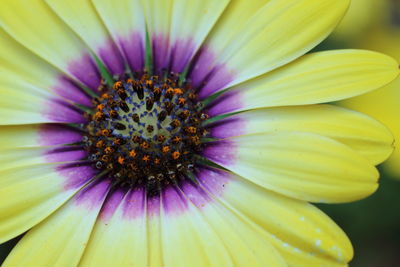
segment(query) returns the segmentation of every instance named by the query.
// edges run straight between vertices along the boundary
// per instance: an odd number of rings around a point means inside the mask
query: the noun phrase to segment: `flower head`
[[[76,266],[291,266],[342,265],[350,261],[352,254],[351,245],[344,233],[326,216],[308,202],[344,202],[363,198],[376,190],[378,175],[375,166],[386,159],[392,151],[393,138],[384,126],[362,114],[322,103],[344,99],[370,91],[390,82],[398,75],[398,63],[391,58],[378,53],[358,50],[343,50],[305,54],[329,34],[340,20],[349,5],[347,0],[315,0],[229,1],[144,0],[40,1],[6,0],[0,10],[2,68],[0,98],[0,178],[1,240],[6,241],[29,230],[6,260],[5,265]]]

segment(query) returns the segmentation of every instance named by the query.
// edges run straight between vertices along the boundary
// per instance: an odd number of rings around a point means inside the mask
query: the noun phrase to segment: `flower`
[[[380,53],[358,50],[339,50],[303,55],[328,35],[338,23],[348,6],[348,0],[194,1],[164,1],[146,0],[40,1],[6,0],[0,9],[2,70],[1,74],[0,135],[1,158],[0,181],[0,240],[4,242],[29,230],[7,258],[4,266],[285,266],[341,266],[352,260],[352,247],[346,236],[330,219],[308,202],[346,202],[366,197],[376,190],[379,173],[374,166],[387,158],[392,151],[393,137],[386,128],[371,118],[356,112],[322,103],[348,98],[373,90],[392,81],[398,74],[398,62]]]

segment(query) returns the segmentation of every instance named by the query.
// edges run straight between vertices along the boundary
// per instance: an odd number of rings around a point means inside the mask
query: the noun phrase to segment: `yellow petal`
[[[181,244],[183,250],[188,237],[180,229],[184,229],[192,236],[201,240],[201,243],[209,241],[207,246],[202,244],[204,253],[203,260],[209,260],[208,265],[199,265],[202,266],[273,266],[286,266],[285,261],[278,252],[265,237],[259,235],[256,229],[247,222],[219,203],[206,191],[201,187],[187,183],[181,187],[184,194],[181,199],[181,205],[185,205],[184,210],[174,214],[167,213],[163,218],[166,225],[171,231],[164,233],[166,237],[173,238],[174,233],[178,233],[178,237],[182,240],[177,244]],[[224,258],[225,254],[222,248],[223,246],[229,253],[231,263]],[[198,262],[197,257],[202,257],[198,252],[195,258],[194,256],[191,262]],[[169,251],[170,244],[166,242],[165,252]],[[179,200],[170,202],[178,204]]]
[[[227,5],[229,0],[216,1],[208,0],[199,0],[187,1],[183,0],[169,1],[163,1],[146,0],[142,1],[146,15],[146,19],[149,32],[153,47],[153,51],[154,63],[156,71],[170,67],[173,72],[182,72],[201,45],[209,32],[216,22]]]
[[[61,72],[42,59],[37,56],[10,37],[4,30],[0,29],[0,59],[2,63],[0,67],[0,71],[1,81],[5,80],[9,82],[7,90],[13,90],[12,84],[15,83],[23,82],[30,85],[30,87],[35,88],[38,92],[42,92],[47,95],[56,97],[60,97],[68,101],[78,103],[84,105],[91,105],[90,99],[77,84],[75,84],[70,80]],[[11,94],[8,98],[13,96]]]
[[[209,32],[221,15],[230,0],[215,1],[211,0],[197,0],[189,2],[185,0],[178,0],[173,2],[172,9],[171,26],[169,30],[170,45],[171,51],[171,70],[175,72],[182,72],[190,60],[203,42]]]
[[[92,60],[89,55],[89,51],[82,41],[59,19],[43,1],[39,0],[31,0],[28,6],[24,0],[6,0],[2,2],[2,7],[0,11],[0,24],[2,28],[20,43],[39,56],[66,73],[89,86],[95,88],[99,85],[100,79]]]
[[[148,257],[148,267],[156,267],[163,266],[162,242],[161,237],[162,239],[161,219],[160,216],[161,205],[160,198],[156,197],[151,199],[148,198],[146,203],[147,213],[147,220],[148,240],[149,244]]]
[[[0,57],[2,64],[0,65],[2,76],[8,75],[5,73],[11,73],[19,75],[19,79],[27,79],[32,83],[45,90],[50,88],[54,83],[59,72],[49,64],[31,52],[14,40],[0,27]]]
[[[8,168],[0,170],[0,244],[23,233],[41,221],[45,218],[60,206],[74,194],[88,181],[93,177],[94,173],[86,167],[77,167],[58,164],[41,164],[22,166],[15,168]]]
[[[158,72],[164,68],[168,68],[170,60],[170,56],[169,31],[171,25],[172,17],[172,11],[173,1],[169,0],[162,1],[156,0],[141,0],[142,5],[145,16],[146,24],[152,48],[153,68]]]
[[[146,220],[145,199],[144,190],[139,190],[126,193],[122,190],[118,190],[113,192],[111,197],[108,197],[103,207],[100,215],[95,225],[86,249],[84,254],[80,262],[80,266],[148,266],[148,255],[149,243],[147,237]]]
[[[84,122],[85,120],[81,112],[63,99],[54,95],[47,91],[37,87],[32,84],[21,79],[17,76],[10,74],[0,73],[0,125],[30,124],[35,123],[58,122],[63,122],[74,123]]]
[[[205,43],[214,59],[209,64],[227,67],[219,70],[230,73],[233,78],[225,85],[215,88],[213,82],[203,88],[200,95],[204,96],[255,77],[284,65],[302,55],[311,49],[326,37],[338,23],[344,14],[349,4],[349,0],[323,0],[319,1],[309,0],[270,0],[261,7],[259,1],[232,1],[232,7],[228,8],[221,21]],[[243,19],[237,9],[244,7],[241,2],[246,3]],[[253,11],[252,16],[247,16],[249,8]],[[221,74],[217,72],[215,76],[217,80]]]
[[[339,227],[323,213],[313,206],[305,202],[288,198],[257,186],[234,174],[212,168],[199,170],[198,175],[199,179],[204,187],[214,194],[214,200],[219,202],[255,229],[258,234],[271,242],[290,266],[332,266],[343,265],[351,260],[353,253],[352,247],[347,237]]]
[[[313,104],[335,101],[359,95],[381,87],[394,80],[399,74],[398,63],[391,57],[375,52],[363,50],[335,50],[314,53],[306,55],[291,63],[281,68],[232,88],[230,95],[211,108],[210,113],[214,115],[234,111],[265,107]]]
[[[350,147],[370,160],[372,164],[376,165],[386,160],[393,151],[393,136],[387,128],[377,121],[363,114],[335,106],[331,105],[312,105],[308,106],[282,107],[253,110],[231,116],[217,123],[211,130],[213,137],[220,138],[259,133],[269,133],[285,131],[293,131],[313,133],[334,139]]]
[[[4,170],[13,168],[17,168],[23,166],[28,166],[40,164],[44,163],[57,162],[74,162],[79,161],[87,157],[87,153],[80,147],[73,147],[55,146],[53,147],[36,147],[20,148],[22,147],[14,148],[0,148],[0,170]]]
[[[314,134],[292,132],[282,133],[273,133],[246,135],[212,143],[203,152],[206,157],[259,185],[276,192],[298,199],[315,202],[344,202],[357,200],[372,194],[378,187],[377,181],[379,174],[372,164],[366,159],[348,147],[334,140]]]
[[[124,71],[124,61],[117,48],[108,33],[97,13],[90,1],[88,0],[83,1],[79,0],[64,1],[50,0],[46,0],[46,2],[63,21],[81,38],[99,57],[113,74],[122,74]]]
[[[3,266],[66,266],[77,266],[84,251],[97,216],[108,190],[108,184],[99,184],[90,186],[79,193],[70,201],[48,218],[35,227],[24,236],[7,258]]]
[[[165,266],[179,266],[183,267],[188,265],[195,266],[232,266],[231,258],[229,254],[218,236],[217,232],[208,224],[204,215],[199,213],[195,206],[186,199],[182,192],[177,189],[170,188],[163,191],[163,207],[161,211],[162,246],[163,258]],[[178,256],[180,261],[175,261]]]
[[[98,13],[107,28],[115,43],[117,45],[124,56],[131,69],[135,71],[142,71],[144,67],[145,51],[146,28],[142,6],[140,4],[140,0],[121,0],[116,3],[114,1],[104,0],[91,0],[92,4]]]
[[[40,125],[34,124],[32,125],[23,125],[1,126],[0,129],[0,149],[20,147],[33,147],[41,145],[44,146],[48,146],[70,144],[78,142],[82,140],[82,133],[74,129],[64,125],[50,124],[44,124]]]
[[[148,30],[151,35],[157,32],[161,33],[168,34],[171,23],[172,17],[172,11],[173,1],[169,0],[162,1],[154,0],[140,0],[141,4],[142,4],[145,16],[146,24],[148,26]]]

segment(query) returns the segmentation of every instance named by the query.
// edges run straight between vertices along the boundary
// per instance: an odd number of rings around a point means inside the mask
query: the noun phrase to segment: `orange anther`
[[[106,93],[102,94],[101,98],[104,99],[109,99],[110,97],[110,95]]]
[[[120,81],[118,81],[114,83],[113,88],[115,90],[122,88],[122,82]]]
[[[105,136],[109,136],[111,133],[111,131],[107,129],[103,129],[101,132],[101,135]]]
[[[144,149],[148,149],[150,146],[148,142],[145,141],[141,143],[140,146]]]
[[[175,88],[174,91],[174,93],[178,95],[182,95],[183,93],[182,89],[178,88]]]
[[[181,142],[182,140],[182,138],[178,136],[174,136],[176,137],[173,137],[172,142],[175,144],[177,144]]]
[[[166,139],[167,138],[163,135],[158,135],[157,139],[159,143],[160,142],[163,143]]]
[[[98,104],[100,105],[96,105],[98,106],[96,107],[98,111],[102,111],[105,107],[105,105],[103,104]]]
[[[121,145],[122,143],[122,139],[118,138],[114,139],[114,144],[117,145]]]
[[[172,127],[176,128],[180,126],[181,124],[179,120],[178,119],[174,119],[170,124]]]
[[[100,121],[100,120],[104,119],[105,116],[104,113],[103,113],[100,111],[99,111],[95,113],[94,118],[96,121]]]
[[[162,149],[163,154],[164,153],[168,153],[170,151],[170,147],[168,146],[163,146]]]
[[[148,155],[144,155],[142,158],[143,161],[147,163],[148,162],[150,161],[150,156]]]
[[[106,154],[110,154],[115,150],[111,147],[106,147],[104,151]]]
[[[161,94],[162,91],[161,90],[159,87],[155,87],[153,90],[154,94]]]
[[[122,156],[119,156],[118,159],[118,163],[122,165],[124,164],[125,160]]]
[[[131,150],[129,153],[130,156],[134,158],[135,158],[137,154],[135,150]]]
[[[174,93],[173,87],[172,89],[171,87],[166,90],[166,95],[168,96],[172,96]]]
[[[196,127],[190,126],[191,127],[186,127],[185,129],[187,133],[194,134],[198,131],[197,130]]]
[[[179,98],[178,101],[179,106],[180,105],[184,105],[186,101],[186,99],[184,98]]]
[[[101,140],[97,142],[96,145],[97,148],[101,148],[104,147],[104,142],[105,141]]]
[[[172,158],[175,160],[177,160],[180,156],[180,152],[178,151],[174,151],[172,154]]]

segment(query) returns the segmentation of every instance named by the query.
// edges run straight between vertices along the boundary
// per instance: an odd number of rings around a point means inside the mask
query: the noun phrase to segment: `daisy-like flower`
[[[374,166],[385,160],[392,151],[393,137],[384,126],[362,114],[323,103],[355,96],[385,85],[398,75],[398,63],[391,58],[378,53],[358,50],[344,50],[305,54],[329,34],[342,18],[349,4],[349,0],[172,0],[91,0],[46,1],[3,0],[0,9],[1,40],[0,107],[0,237],[2,242],[27,232],[5,261],[5,266],[344,266],[352,259],[352,247],[346,236],[329,218],[308,202],[346,202],[366,197],[377,189],[378,172]]]

